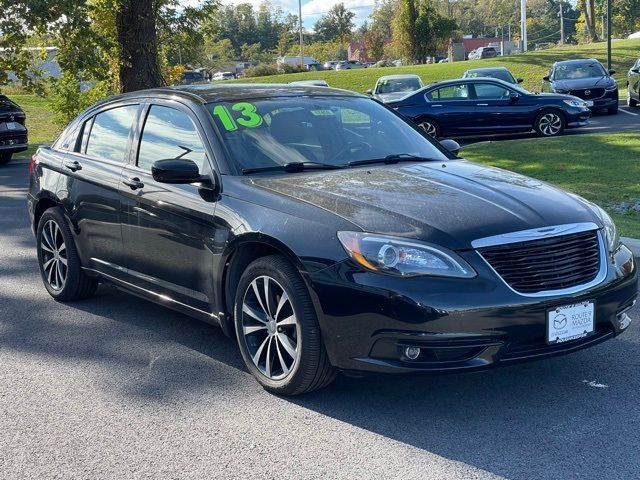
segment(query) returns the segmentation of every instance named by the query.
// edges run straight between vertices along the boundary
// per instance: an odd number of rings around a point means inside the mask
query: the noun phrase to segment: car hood
[[[516,231],[579,222],[599,222],[590,209],[576,196],[537,180],[499,169],[475,164],[461,160],[454,161],[366,167],[324,172],[307,172],[295,175],[283,175],[252,178],[254,185],[322,208],[351,222],[364,231],[412,238],[462,250],[471,248],[471,242],[476,239]]]
[[[415,92],[408,92],[396,92],[381,94],[376,94],[376,98],[384,103],[386,103],[398,100],[408,96],[414,93]]]
[[[572,79],[558,80],[554,81],[554,87],[557,89],[567,90],[593,88],[602,88],[616,83],[615,80],[607,76],[602,76],[598,77],[592,77],[577,79]]]

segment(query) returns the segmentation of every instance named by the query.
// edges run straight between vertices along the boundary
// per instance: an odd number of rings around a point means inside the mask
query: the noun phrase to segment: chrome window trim
[[[569,224],[543,228],[527,230],[489,237],[473,241],[472,246],[478,248],[530,241],[538,239],[549,238],[587,231],[595,230],[598,238],[600,260],[599,271],[595,278],[587,283],[562,289],[540,291],[533,293],[524,293],[516,290],[510,286],[485,258],[480,252],[476,250],[478,255],[507,288],[517,295],[536,298],[553,296],[570,295],[584,291],[601,284],[606,278],[608,270],[607,259],[608,257],[602,232],[595,223],[588,222],[584,223]],[[501,239],[501,243],[495,243]],[[522,235],[516,237],[513,235]]]

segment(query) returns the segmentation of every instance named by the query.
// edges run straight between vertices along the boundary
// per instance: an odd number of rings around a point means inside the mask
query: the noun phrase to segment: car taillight
[[[34,154],[31,158],[29,165],[29,172],[31,175],[34,171],[37,165],[37,156]]]

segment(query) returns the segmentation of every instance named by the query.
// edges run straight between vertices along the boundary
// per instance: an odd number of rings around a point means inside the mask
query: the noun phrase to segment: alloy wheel
[[[437,135],[437,130],[436,126],[432,122],[426,121],[419,124],[419,125],[426,133],[435,138]]]
[[[272,380],[280,380],[286,377],[293,369],[298,361],[300,348],[299,341],[300,336],[299,323],[289,295],[277,281],[268,276],[261,276],[256,278],[250,283],[245,292],[242,307],[242,332],[249,355],[257,368],[263,375]]]
[[[67,276],[68,269],[67,262],[67,251],[62,232],[58,224],[53,220],[48,220],[43,227],[42,232],[40,246],[42,257],[42,267],[47,281],[54,290],[61,290],[64,286]]]
[[[550,112],[545,114],[540,118],[538,123],[540,131],[543,135],[548,136],[552,136],[558,134],[562,128],[562,120],[559,115],[555,113]]]

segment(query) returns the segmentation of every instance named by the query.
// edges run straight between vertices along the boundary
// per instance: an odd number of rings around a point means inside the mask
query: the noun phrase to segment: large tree
[[[317,39],[321,41],[339,41],[344,43],[350,38],[354,25],[355,13],[346,9],[344,3],[338,3],[333,6],[326,15],[323,15],[316,23],[314,27]]]

